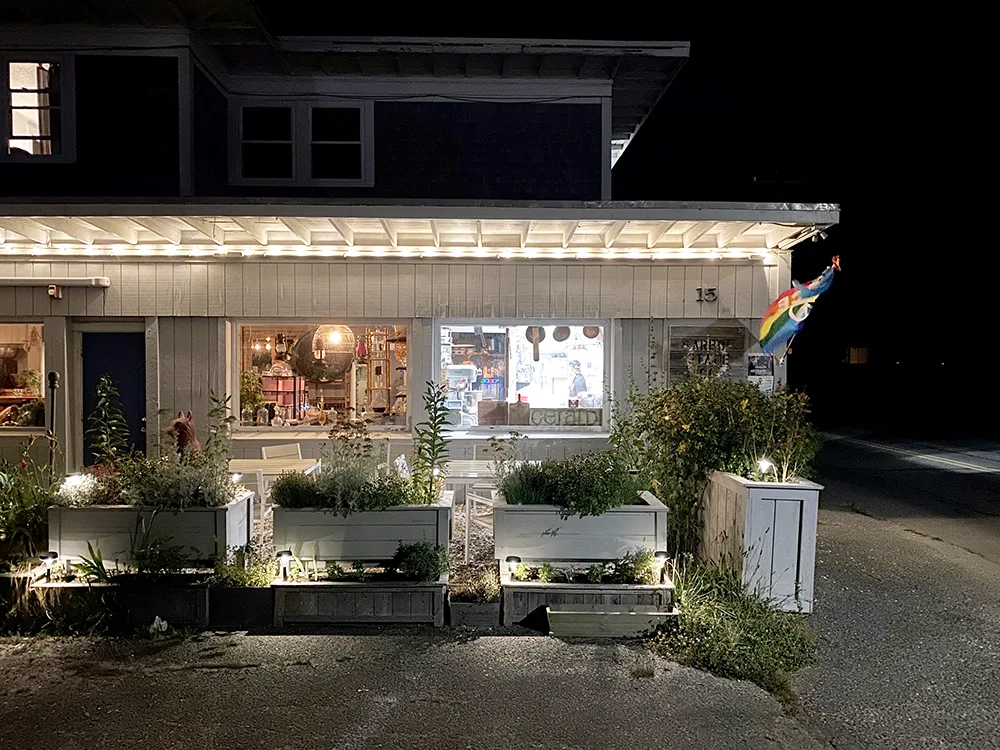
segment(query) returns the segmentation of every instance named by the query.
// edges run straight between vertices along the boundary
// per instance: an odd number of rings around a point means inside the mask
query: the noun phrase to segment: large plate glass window
[[[72,65],[68,57],[52,57],[36,58],[6,55],[0,57],[2,68],[0,87],[4,101],[3,117],[4,147],[1,155],[4,160],[27,160],[31,159],[66,160],[73,156],[72,119]]]
[[[42,374],[44,370],[43,326],[39,323],[9,323],[0,323],[0,435],[4,429],[15,427],[41,427],[45,425]]]
[[[284,322],[245,324],[241,326],[238,345],[240,422],[242,427],[277,428],[320,428],[328,431],[333,425],[357,418],[363,418],[373,430],[405,430],[407,407],[407,327],[373,322],[360,324],[331,320],[318,323]]]
[[[452,323],[441,324],[438,329],[440,380],[447,385],[447,399],[451,423],[460,427],[517,426],[574,428],[579,427],[597,428],[604,423],[604,393],[608,383],[606,326],[601,323],[587,324],[550,322],[529,325],[520,321],[500,324]]]

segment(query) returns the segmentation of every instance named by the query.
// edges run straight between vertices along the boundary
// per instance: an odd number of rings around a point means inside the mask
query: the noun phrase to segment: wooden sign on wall
[[[729,379],[743,379],[746,375],[746,365],[744,356],[747,349],[747,328],[739,322],[729,323],[714,323],[700,326],[684,325],[670,325],[669,330],[668,364],[670,380],[674,381],[690,375],[705,377],[723,377]]]

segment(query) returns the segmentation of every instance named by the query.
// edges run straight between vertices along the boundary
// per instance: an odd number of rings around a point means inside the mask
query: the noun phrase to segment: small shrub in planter
[[[448,549],[433,545],[427,542],[418,542],[411,544],[401,544],[396,553],[390,565],[396,572],[406,580],[421,581],[435,581],[448,571],[450,562]]]
[[[54,446],[53,438],[30,436],[24,447],[19,461],[15,463],[0,462],[0,569],[8,569],[18,561],[27,558],[35,558],[39,551],[47,548],[46,533],[48,508],[54,504],[60,480],[48,464],[38,463],[33,459],[33,447],[37,440],[46,440]]]
[[[558,567],[546,562],[538,568],[519,563],[511,572],[511,577],[515,582],[534,581],[545,583],[648,585],[656,585],[660,583],[661,564],[654,558],[654,554],[646,549],[637,549],[617,559],[585,567],[578,566]]]
[[[274,556],[264,546],[259,537],[255,537],[247,545],[231,549],[226,560],[216,562],[212,581],[213,585],[221,587],[246,588],[257,588],[270,586],[278,574],[278,563]]]
[[[501,596],[501,585],[499,571],[497,564],[493,563],[486,566],[464,566],[456,570],[449,578],[449,597],[452,602],[461,603],[488,604],[499,603]]]
[[[547,460],[537,464],[528,462],[498,462],[496,471],[498,478],[497,485],[509,505],[543,504],[560,507],[563,518],[575,515],[583,517],[600,515],[613,508],[639,503],[638,494],[646,488],[613,451],[582,454],[563,460]]]

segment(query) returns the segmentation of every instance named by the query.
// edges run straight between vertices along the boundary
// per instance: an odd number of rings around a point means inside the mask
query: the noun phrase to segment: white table
[[[259,471],[262,475],[263,485],[258,493],[260,497],[260,519],[262,523],[267,508],[266,499],[269,494],[270,486],[278,476],[284,473],[298,473],[311,474],[320,469],[320,461],[315,459],[277,458],[270,459],[256,458],[249,459],[230,459],[229,464],[229,471],[234,474],[245,474]]]

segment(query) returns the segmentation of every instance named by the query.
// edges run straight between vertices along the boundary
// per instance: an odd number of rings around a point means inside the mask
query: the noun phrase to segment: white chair
[[[270,446],[263,446],[261,449],[263,459],[302,459],[301,448],[300,443],[293,443],[291,444],[285,444]]]
[[[253,491],[255,495],[255,499],[259,499],[259,506],[260,510],[258,520],[262,523],[265,516],[266,490],[262,469],[252,471],[244,471],[238,482],[239,485]],[[253,517],[253,512],[251,508],[251,521]]]

